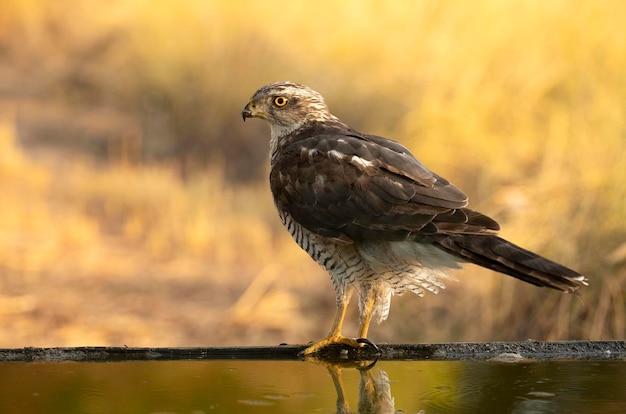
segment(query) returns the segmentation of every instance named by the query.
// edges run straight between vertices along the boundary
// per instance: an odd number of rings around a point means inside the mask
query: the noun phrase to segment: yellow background
[[[103,345],[158,346],[262,345],[306,342],[324,336],[334,312],[334,295],[328,276],[295,245],[276,219],[267,182],[268,129],[260,122],[241,123],[240,111],[257,87],[280,79],[305,83],[323,94],[332,112],[357,130],[393,138],[408,146],[421,161],[469,194],[471,206],[497,219],[503,226],[502,236],[585,273],[590,283],[580,298],[534,287],[469,265],[445,291],[422,299],[409,295],[394,299],[389,321],[370,330],[372,341],[401,342],[588,339],[625,338],[626,223],[626,3],[619,1],[340,1],[96,1],[4,0],[0,6],[0,347]],[[345,334],[355,334],[356,316],[352,312]]]

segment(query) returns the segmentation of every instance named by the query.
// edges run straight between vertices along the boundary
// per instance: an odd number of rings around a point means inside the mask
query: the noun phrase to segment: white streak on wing
[[[346,158],[346,155],[336,150],[331,150],[327,153],[329,157],[338,161],[343,159]]]
[[[375,163],[371,161],[369,161],[355,155],[351,157],[350,162],[352,164],[358,167],[365,168],[371,168],[375,167]]]

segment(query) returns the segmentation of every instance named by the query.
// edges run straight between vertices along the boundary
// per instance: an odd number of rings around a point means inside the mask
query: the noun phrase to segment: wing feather
[[[353,130],[348,133],[323,131],[323,133],[305,135],[300,132],[298,137],[282,150],[279,157],[273,162],[270,180],[276,203],[309,230],[330,237],[350,238],[354,240],[365,239],[402,240],[442,232],[461,232],[465,229],[472,232],[482,232],[497,229],[497,223],[485,216],[464,208],[467,203],[467,196],[443,178],[433,173],[423,165],[402,145],[381,137],[356,134]]]

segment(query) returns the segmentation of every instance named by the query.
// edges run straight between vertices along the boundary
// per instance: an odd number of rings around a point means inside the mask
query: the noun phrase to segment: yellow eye
[[[279,96],[274,99],[275,106],[281,107],[285,106],[287,102],[287,98],[286,98],[282,96]]]

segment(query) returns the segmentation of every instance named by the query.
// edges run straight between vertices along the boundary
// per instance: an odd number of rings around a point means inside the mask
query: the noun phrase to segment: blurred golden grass
[[[0,44],[11,62],[1,67],[6,82],[0,85],[0,185],[0,290],[1,346],[114,344],[175,346],[304,342],[324,335],[332,314],[334,298],[327,276],[293,244],[276,219],[266,182],[236,184],[225,178],[225,171],[250,162],[216,150],[243,136],[249,158],[266,145],[266,131],[255,125],[238,125],[239,110],[257,87],[282,78],[306,83],[323,93],[334,113],[358,129],[401,140],[427,165],[469,193],[471,206],[497,218],[504,225],[503,236],[588,274],[590,282],[581,299],[535,288],[475,267],[458,274],[460,281],[438,296],[395,298],[390,321],[373,329],[372,339],[393,342],[524,339],[625,338],[626,149],[626,38],[622,34],[626,5],[621,1],[403,2],[388,6],[382,3],[326,0],[310,4],[273,2],[181,1],[57,2],[9,0],[0,14]],[[24,96],[54,105],[93,108],[109,107],[141,120],[138,109],[151,96],[171,96],[171,107],[157,116],[183,126],[197,123],[215,150],[214,164],[182,180],[172,163],[102,164],[60,151],[37,153],[30,147],[20,148],[15,115]],[[104,45],[98,53],[86,53],[95,43]],[[154,126],[142,132],[147,146]],[[109,38],[124,39],[107,47]]]
[[[61,167],[32,161],[15,148],[11,128],[3,122],[0,136],[0,180],[3,184],[0,249],[3,307],[0,316],[6,320],[2,346],[80,344],[83,340],[109,344],[121,335],[132,343],[182,345],[192,342],[214,344],[230,340],[218,332],[210,332],[223,324],[265,316],[267,322],[257,322],[260,329],[276,329],[277,311],[283,316],[299,312],[290,293],[291,282],[273,290],[271,281],[294,269],[288,257],[280,270],[274,265],[275,255],[285,255],[286,235],[276,236],[266,220],[271,204],[269,194],[259,187],[231,189],[223,180],[218,167],[184,183],[170,167],[131,169],[124,167],[98,168],[76,157]],[[206,323],[207,337],[193,339],[194,333],[178,339],[181,328],[174,319],[179,312],[186,312],[180,319]],[[235,301],[255,276],[265,279],[269,267],[273,275],[257,297],[236,306]],[[184,304],[190,289],[205,293],[206,297],[197,297],[191,292],[190,306]],[[167,335],[159,331],[159,318],[170,322]],[[144,304],[162,301],[167,305],[146,309]],[[91,312],[88,322],[98,316],[96,327],[81,320]],[[137,323],[141,329],[131,323],[138,313],[145,313]],[[16,329],[25,319],[29,329]],[[170,286],[183,292],[164,292]],[[302,279],[295,276],[292,283],[301,283]],[[233,315],[226,314],[232,306]]]

